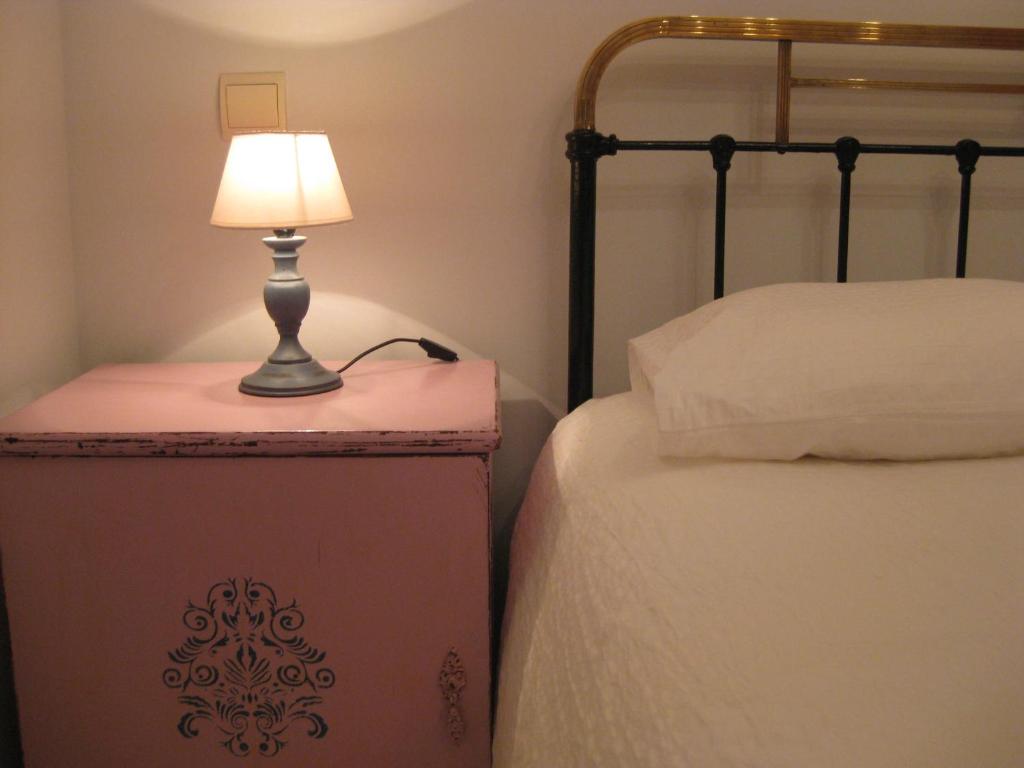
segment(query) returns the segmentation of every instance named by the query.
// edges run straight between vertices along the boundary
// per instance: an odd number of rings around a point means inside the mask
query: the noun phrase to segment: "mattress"
[[[495,768],[622,766],[899,768],[1024,765],[1024,457],[922,462],[841,462],[809,458],[788,462],[659,458],[653,405],[643,392],[589,401],[559,423],[538,460],[516,527],[503,638],[494,748]]]

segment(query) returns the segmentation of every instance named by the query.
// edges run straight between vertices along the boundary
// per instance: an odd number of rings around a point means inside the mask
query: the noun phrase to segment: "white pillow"
[[[970,279],[935,279],[904,282],[780,284],[740,292],[703,307],[630,342],[631,379],[634,389],[653,388],[662,455],[693,456],[791,460],[807,454],[840,459],[889,459],[904,460],[990,456],[1024,452],[1024,283]]]

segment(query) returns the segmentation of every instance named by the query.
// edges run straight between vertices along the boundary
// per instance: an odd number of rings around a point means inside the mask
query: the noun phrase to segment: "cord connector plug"
[[[420,338],[417,343],[426,353],[430,358],[437,359],[447,362],[455,362],[459,359],[457,353],[450,349],[438,343],[426,338]]]

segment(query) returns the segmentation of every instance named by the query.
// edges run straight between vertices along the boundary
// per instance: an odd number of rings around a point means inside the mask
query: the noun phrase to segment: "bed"
[[[1024,93],[1021,86],[899,81],[813,81],[792,76],[792,47],[820,42],[1024,50],[1024,30],[669,16],[635,22],[613,33],[595,52],[580,78],[568,155],[572,164],[569,413],[556,427],[536,464],[513,538],[510,583],[502,637],[493,758],[498,768],[537,766],[873,766],[1024,766],[1024,284],[966,276],[972,179],[979,157],[1020,164],[1024,149],[963,140],[953,145],[863,144],[848,136],[830,144],[789,141],[789,94],[791,87],[867,87]],[[629,346],[631,391],[593,400],[595,204],[597,159],[630,150],[708,152],[714,168],[716,188],[714,302],[635,339]],[[629,44],[662,37],[744,39],[778,45],[776,140],[623,141],[594,130],[597,86],[610,61]],[[726,295],[724,282],[727,173],[736,152],[835,153],[839,210],[835,283],[768,286]],[[858,156],[872,153],[948,155],[961,178],[954,277],[882,283],[847,283],[851,186]]]

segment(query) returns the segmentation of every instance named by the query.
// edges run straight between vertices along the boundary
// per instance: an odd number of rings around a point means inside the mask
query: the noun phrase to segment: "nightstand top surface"
[[[237,392],[238,380],[258,366],[253,363],[172,363],[103,365],[0,420],[0,455],[105,456],[367,455],[433,453],[488,453],[500,444],[497,371],[493,361],[462,361],[455,363],[405,360],[363,362],[344,375],[342,389],[318,395],[289,398],[254,397]]]

